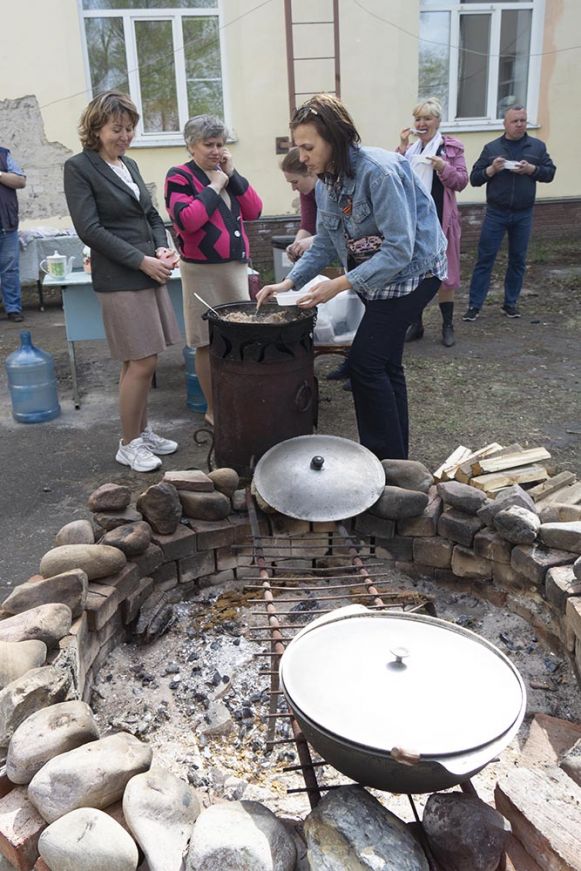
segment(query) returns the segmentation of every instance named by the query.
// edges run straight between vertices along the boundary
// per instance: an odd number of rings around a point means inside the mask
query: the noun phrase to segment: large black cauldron
[[[301,310],[296,307],[281,307],[274,303],[266,303],[258,313],[254,302],[218,305],[219,318],[209,310],[205,315],[210,325],[210,361],[214,405],[215,437],[214,447],[217,466],[233,467],[243,476],[249,476],[260,457],[275,444],[293,437],[312,433],[317,417],[317,387],[314,372],[313,334],[316,310]],[[238,315],[252,319],[241,321],[227,319]]]

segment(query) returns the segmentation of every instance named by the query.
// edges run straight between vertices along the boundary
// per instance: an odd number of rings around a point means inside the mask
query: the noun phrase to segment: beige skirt
[[[246,263],[232,262],[213,264],[202,264],[186,262],[181,259],[180,266],[182,285],[185,328],[187,344],[192,348],[204,347],[209,344],[209,329],[207,320],[202,320],[202,315],[208,309],[193,296],[195,291],[213,307],[223,304],[249,300],[248,271]]]
[[[112,358],[121,361],[137,360],[158,354],[169,346],[183,341],[167,288],[162,286],[135,291],[117,291],[97,294],[101,304],[105,331]]]

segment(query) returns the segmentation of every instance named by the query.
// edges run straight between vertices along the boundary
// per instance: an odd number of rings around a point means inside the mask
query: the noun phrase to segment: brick
[[[6,765],[2,764],[0,767],[0,798],[2,798],[10,792],[15,786],[10,780],[6,772]]]
[[[437,535],[438,522],[442,512],[442,500],[437,496],[430,501],[421,516],[399,520],[397,525],[398,533],[403,536],[420,537],[427,537]]]
[[[218,571],[234,569],[238,566],[238,552],[230,548],[226,547],[216,549],[216,567]]]
[[[83,699],[87,701],[86,690],[89,685],[89,697],[94,685],[95,679],[103,665],[114,649],[126,640],[125,629],[121,628],[112,634],[106,642],[102,646],[91,668],[88,673]]]
[[[95,634],[99,647],[99,652],[106,643],[108,642],[112,635],[118,634],[123,628],[123,622],[120,608],[103,627]]]
[[[270,527],[273,535],[282,534],[297,536],[306,534],[310,531],[309,521],[302,520],[277,513],[269,516]]]
[[[19,871],[32,871],[38,856],[38,841],[41,833],[46,828],[47,824],[28,799],[26,787],[17,786],[0,800],[0,850],[5,857]]]
[[[211,575],[207,575],[198,579],[200,589],[225,583],[229,581],[235,580],[234,570],[225,570],[227,571],[217,572]]]
[[[170,589],[177,585],[179,580],[179,571],[178,564],[174,559],[163,564],[154,571],[151,576],[154,583],[155,589]]]
[[[492,579],[492,565],[490,561],[476,555],[470,550],[458,544],[454,549],[452,554],[451,567],[453,574],[459,577],[477,578],[484,580],[488,580]]]
[[[571,596],[581,596],[581,581],[574,576],[572,565],[550,568],[547,572],[545,578],[545,593],[547,599],[555,608],[561,614],[565,613],[567,599]]]
[[[563,871],[579,871],[579,833],[581,829],[581,788],[556,766],[539,771],[522,768],[516,768],[498,782],[494,793],[496,809],[510,822],[513,833],[542,868]]]
[[[171,535],[161,535],[154,532],[152,535],[152,543],[161,548],[164,556],[164,561],[175,560],[190,556],[196,552],[197,548],[197,539],[195,531],[180,523],[175,532]]]
[[[191,527],[196,532],[197,540],[197,551],[200,552],[227,546],[233,544],[236,537],[237,528],[227,520],[221,521],[211,521],[191,520]]]
[[[543,587],[546,573],[549,568],[573,563],[573,557],[569,552],[547,548],[539,544],[534,543],[530,545],[518,545],[513,547],[511,557],[511,567],[539,587]]]
[[[215,561],[214,550],[207,552],[199,553],[191,557],[185,558],[178,561],[179,573],[179,583],[183,584],[214,572],[215,568]]]
[[[331,521],[315,521],[310,523],[311,531],[321,533],[331,533],[336,532],[337,527],[335,522]]]
[[[91,666],[99,650],[99,644],[97,640],[96,633],[88,632],[81,638],[75,635],[68,635],[61,639],[59,646],[62,653],[66,655],[66,659],[70,668],[75,687],[79,694],[82,695],[85,683],[87,672]]]
[[[517,839],[511,834],[506,845],[505,858],[505,871],[544,871],[540,867],[529,855]],[[499,869],[503,866],[499,865]]]
[[[119,601],[123,600],[137,588],[140,576],[140,572],[137,566],[131,563],[127,563],[120,572],[114,575],[99,579],[95,579],[94,584],[117,588],[119,595]]]
[[[413,559],[413,537],[408,537],[396,536],[391,539],[376,539],[376,548],[375,553],[378,558],[384,558],[406,562],[411,562]]]
[[[403,572],[412,578],[420,579],[423,578],[433,578],[435,570],[434,567],[417,563],[413,561],[409,562],[395,560],[395,568],[399,571]]]
[[[145,552],[138,557],[135,557],[131,562],[137,566],[142,577],[145,576],[150,576],[153,571],[163,563],[163,553],[160,547],[151,543]]]
[[[422,563],[426,565],[441,568],[448,568],[451,564],[452,552],[454,547],[453,543],[443,538],[435,536],[426,538],[413,538],[413,556],[414,562]]]
[[[494,584],[503,587],[515,587],[521,589],[529,587],[530,583],[527,579],[509,565],[502,563],[492,562],[492,577]]]
[[[252,533],[250,521],[247,515],[240,515],[234,514],[228,517],[230,525],[234,531],[234,543],[240,544],[252,541]]]
[[[126,625],[131,622],[136,618],[140,608],[143,603],[149,596],[153,588],[153,581],[151,577],[145,577],[140,579],[137,589],[121,604],[121,612],[123,620]]]
[[[511,554],[513,545],[504,539],[491,529],[486,528],[476,533],[473,543],[473,548],[476,555],[497,562],[506,564],[510,564]]]
[[[439,582],[452,583],[458,583],[458,577],[453,573],[451,569],[441,568],[434,568],[434,580]]]
[[[391,539],[395,534],[395,521],[381,518],[368,512],[364,512],[356,517],[355,522],[355,532],[363,536],[369,536],[378,537],[382,539]]]
[[[438,534],[441,536],[466,547],[471,547],[475,534],[483,527],[481,521],[475,516],[466,514],[455,509],[451,509],[442,513],[438,521]]]
[[[575,641],[581,641],[581,597],[571,597],[567,599],[565,619],[566,636],[567,648],[570,652],[574,652],[575,646]]]
[[[97,631],[105,625],[118,608],[121,600],[118,590],[115,588],[97,584],[91,582],[89,585],[86,608],[88,626],[91,631]]]

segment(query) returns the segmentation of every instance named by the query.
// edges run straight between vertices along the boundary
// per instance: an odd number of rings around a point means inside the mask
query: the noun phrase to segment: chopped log
[[[550,459],[552,455],[544,448],[534,448],[517,452],[503,456],[479,460],[473,468],[474,475],[478,475],[500,471],[537,463],[543,460]]]
[[[531,465],[496,473],[484,474],[470,479],[469,484],[488,493],[497,491],[513,484],[519,484],[542,481],[548,478],[548,472],[543,466],[537,465]]]
[[[574,472],[564,471],[550,478],[546,481],[528,490],[529,495],[536,501],[543,499],[556,491],[567,487],[576,482],[576,476]]]
[[[434,478],[437,480],[446,480],[448,479],[443,477],[445,472],[449,469],[457,465],[465,460],[472,453],[471,449],[464,446],[458,446],[444,462],[434,473]]]
[[[513,770],[497,784],[495,791],[495,808],[511,822],[513,834],[544,871],[578,871],[581,867],[579,848],[579,833],[581,829],[581,789],[559,768],[547,768],[539,771],[522,768]]]
[[[576,505],[581,503],[581,482],[577,482],[569,486],[567,486],[556,491],[545,497],[537,502],[539,509],[551,503],[556,502],[563,504]]]
[[[455,476],[455,479],[463,483],[469,483],[471,477],[476,474],[472,468],[473,464],[473,460],[470,458],[459,466]],[[508,454],[523,450],[522,446],[518,443],[514,443],[506,447],[502,447],[490,453],[488,456],[504,456]]]
[[[470,476],[470,473],[464,481],[462,477],[459,477],[460,470],[467,466],[472,462],[479,458],[494,456],[504,448],[498,443],[494,442],[472,453],[460,463],[456,464],[454,468],[445,471],[450,479],[454,479],[466,484]]]

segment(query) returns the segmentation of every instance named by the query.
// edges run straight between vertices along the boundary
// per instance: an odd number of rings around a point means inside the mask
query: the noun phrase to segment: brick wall
[[[557,240],[564,242],[579,238],[579,228],[581,224],[581,198],[542,200],[535,205],[534,212],[533,242]],[[271,270],[273,265],[271,239],[272,235],[294,235],[298,229],[299,215],[264,217],[257,221],[246,223],[254,267],[260,271]],[[484,208],[484,204],[466,204],[460,206],[462,229],[462,252],[475,251],[478,240]]]

